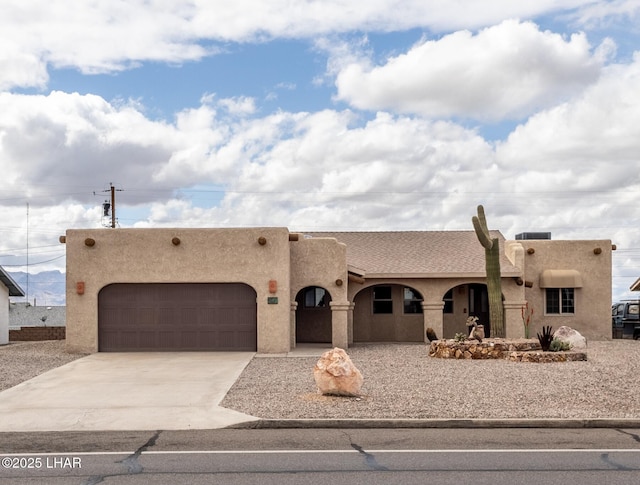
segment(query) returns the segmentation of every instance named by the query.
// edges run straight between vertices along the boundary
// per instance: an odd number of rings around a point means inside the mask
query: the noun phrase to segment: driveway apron
[[[256,420],[257,418],[218,406],[221,401],[255,354],[251,352],[162,352],[158,353],[96,353],[47,372],[0,393],[0,431],[142,430],[178,430],[223,428],[230,425]]]

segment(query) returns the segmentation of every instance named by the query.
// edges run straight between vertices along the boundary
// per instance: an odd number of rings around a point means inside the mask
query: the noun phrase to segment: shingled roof
[[[485,256],[484,249],[479,242],[474,231],[400,231],[396,232],[318,232],[304,233],[308,237],[332,237],[347,245],[347,264],[363,270],[368,278],[383,277],[427,277],[432,278],[455,277],[485,277]],[[503,277],[521,276],[521,271],[506,258],[503,251],[505,239],[499,231],[491,231],[492,237],[499,239],[501,247],[501,270]]]

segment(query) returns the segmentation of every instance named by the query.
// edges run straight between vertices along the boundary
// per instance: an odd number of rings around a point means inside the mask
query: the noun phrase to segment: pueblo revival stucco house
[[[241,228],[237,229],[115,229],[69,230],[61,239],[67,246],[67,345],[70,350],[89,352],[106,351],[235,350],[285,354],[299,343],[314,342],[345,348],[355,342],[423,342],[428,326],[440,337],[451,338],[458,332],[465,332],[467,316],[476,315],[490,337],[485,271],[484,250],[473,231],[294,233],[285,228]],[[507,338],[523,337],[522,308],[527,301],[534,309],[531,336],[545,325],[570,325],[589,339],[611,339],[610,309],[611,295],[611,240],[559,241],[546,239],[505,240],[499,232],[491,232],[500,239],[503,300]]]

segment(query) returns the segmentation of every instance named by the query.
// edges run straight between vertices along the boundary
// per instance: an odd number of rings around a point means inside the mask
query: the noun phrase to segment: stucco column
[[[355,303],[351,302],[349,306],[348,315],[348,341],[349,345],[352,345],[354,341],[353,327],[353,323],[354,313]]]
[[[422,304],[424,321],[423,336],[424,341],[427,342],[426,331],[430,326],[435,332],[439,339],[443,339],[443,317],[444,301],[440,300],[431,302],[423,301]]]
[[[522,319],[522,307],[527,303],[524,301],[504,301],[503,303],[505,319],[505,333],[506,337],[511,339],[524,338],[524,327]]]
[[[330,307],[332,311],[332,346],[344,349],[348,349],[348,315],[351,304],[348,302],[334,302],[330,302]]]
[[[296,331],[296,313],[298,305],[297,301],[293,301],[290,305],[290,349],[292,350],[296,348],[296,338],[297,340]]]

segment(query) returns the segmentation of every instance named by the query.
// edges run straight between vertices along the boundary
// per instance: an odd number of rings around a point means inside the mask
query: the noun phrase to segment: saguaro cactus
[[[478,215],[472,218],[474,228],[479,241],[485,249],[486,274],[490,317],[490,326],[492,337],[505,337],[505,331],[503,309],[501,285],[500,258],[499,238],[491,238],[487,225],[483,206],[479,205],[477,209]]]

